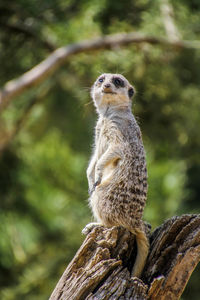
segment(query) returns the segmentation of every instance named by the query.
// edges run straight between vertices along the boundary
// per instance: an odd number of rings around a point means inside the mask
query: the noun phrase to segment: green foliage
[[[71,260],[82,241],[81,230],[91,217],[87,202],[87,184],[85,172],[91,151],[96,114],[89,95],[89,90],[96,77],[102,72],[121,72],[136,86],[137,94],[134,99],[133,110],[141,127],[147,155],[149,179],[149,190],[145,218],[154,227],[159,225],[167,218],[177,214],[198,212],[200,207],[199,201],[200,159],[199,153],[200,143],[199,123],[200,119],[200,87],[200,50],[178,50],[168,47],[145,44],[139,44],[126,47],[75,56],[44,83],[15,99],[3,113],[0,122],[0,143],[16,125],[23,115],[29,104],[34,100],[35,104],[19,132],[0,158],[0,298],[5,300],[18,299],[47,299],[67,264]],[[106,0],[101,1],[87,0],[81,1],[71,0],[41,1],[25,0],[14,1],[0,5],[0,58],[1,62],[0,75],[1,87],[7,81],[22,74],[46,57],[53,48],[81,40],[112,33],[136,31],[151,35],[164,36],[165,32],[160,10],[161,1],[133,0],[122,1]],[[178,0],[174,3],[174,20],[183,39],[198,40],[200,35],[199,25],[200,11],[199,1]],[[198,299],[199,295],[197,276],[196,271],[183,299]]]

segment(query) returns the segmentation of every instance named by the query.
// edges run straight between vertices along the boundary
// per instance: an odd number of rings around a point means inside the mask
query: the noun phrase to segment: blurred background
[[[41,84],[27,91],[14,99],[1,115],[0,128],[0,298],[5,300],[18,299],[48,299],[65,268],[83,241],[81,230],[92,218],[87,203],[87,182],[85,173],[91,152],[96,115],[89,93],[90,87],[101,72],[122,73],[135,86],[137,93],[134,99],[133,110],[142,130],[148,163],[149,183],[148,201],[144,218],[151,223],[153,228],[163,223],[169,217],[186,213],[199,213],[200,207],[200,50],[191,48],[185,49],[141,43],[107,50],[79,54],[71,58],[51,76]],[[39,63],[58,47],[83,40],[121,32],[136,32],[168,38],[161,0],[127,0],[123,1],[109,0],[53,0],[0,0],[0,84],[1,88],[8,81],[19,76]],[[200,36],[200,0],[171,0],[171,16],[179,36],[182,40],[198,40]],[[198,269],[193,274],[182,298],[198,300],[200,293]]]

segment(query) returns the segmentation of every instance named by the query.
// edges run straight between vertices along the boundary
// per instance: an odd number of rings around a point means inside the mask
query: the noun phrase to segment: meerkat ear
[[[130,87],[128,90],[129,99],[130,98],[132,98],[135,92],[134,91],[133,87]]]

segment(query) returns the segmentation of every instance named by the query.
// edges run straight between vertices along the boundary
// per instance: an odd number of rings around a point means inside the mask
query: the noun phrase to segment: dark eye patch
[[[125,87],[125,84],[123,80],[122,79],[118,77],[114,77],[112,80],[113,84],[117,87]]]

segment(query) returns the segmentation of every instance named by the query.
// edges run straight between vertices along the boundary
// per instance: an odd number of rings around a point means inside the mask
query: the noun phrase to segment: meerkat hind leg
[[[103,226],[103,224],[101,223],[95,222],[93,222],[88,224],[83,228],[82,233],[82,234],[86,235],[90,233],[93,229],[94,228],[98,226]]]

